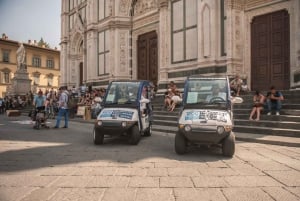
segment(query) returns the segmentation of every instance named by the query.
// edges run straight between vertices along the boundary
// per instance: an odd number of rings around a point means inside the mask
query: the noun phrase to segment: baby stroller
[[[36,122],[35,123],[33,127],[34,129],[38,129],[38,131],[41,127],[48,128],[50,127],[46,125],[47,118],[45,108],[43,105],[42,107],[38,107],[33,111],[32,120]]]

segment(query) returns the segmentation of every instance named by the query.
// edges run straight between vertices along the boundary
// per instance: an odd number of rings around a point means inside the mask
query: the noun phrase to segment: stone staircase
[[[249,117],[252,107],[252,101],[253,93],[244,94],[241,96],[245,101],[241,104],[235,104],[233,108],[234,120],[234,133],[244,133],[258,136],[259,134],[276,136],[291,137],[296,137],[300,139],[300,91],[294,91],[282,91],[285,99],[283,102],[283,104],[280,116],[270,115],[272,116],[267,116],[265,111],[262,112],[261,119],[260,121],[250,121]],[[180,111],[180,107],[176,108],[172,113],[166,110],[163,105],[163,96],[158,96],[153,100],[154,114],[153,131],[173,133],[177,130],[177,120]],[[263,94],[267,94],[264,91]]]

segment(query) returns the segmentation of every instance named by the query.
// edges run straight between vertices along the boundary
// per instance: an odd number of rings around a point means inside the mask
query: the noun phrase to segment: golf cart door
[[[145,83],[142,87],[141,93],[140,104],[140,110],[141,116],[140,114],[141,120],[141,130],[143,130],[143,131],[149,128],[151,119],[152,117],[152,113],[151,96],[151,88],[149,83]]]

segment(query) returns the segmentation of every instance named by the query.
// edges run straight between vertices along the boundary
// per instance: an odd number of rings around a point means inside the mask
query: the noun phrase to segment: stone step
[[[283,109],[285,108],[281,109],[280,113],[281,115],[285,115],[300,116],[300,110],[296,109]],[[251,108],[234,108],[233,110],[233,114],[250,114],[251,110]],[[262,113],[262,115],[266,115],[266,110],[263,110]],[[274,115],[275,114],[273,110],[272,115]]]
[[[299,130],[300,132],[300,122],[284,121],[269,121],[267,120],[253,121],[241,119],[235,119],[234,122],[235,126],[250,126],[258,128],[258,129],[262,127],[268,127],[274,129],[292,129]]]
[[[177,121],[171,120],[158,120],[154,118],[153,123],[153,125],[162,125],[164,126],[175,127],[176,129],[177,125]]]
[[[266,114],[262,114],[260,118],[260,120],[277,121],[287,121],[300,122],[300,116],[294,115],[296,116],[290,115],[282,115],[278,116],[274,115],[267,116]],[[242,114],[234,113],[234,119],[236,120],[240,119],[247,120],[249,119],[250,112],[249,110],[249,113],[246,114]]]
[[[300,105],[298,100],[298,103],[283,103],[282,105],[282,109],[296,109],[300,110]],[[251,102],[248,103],[236,104],[235,103],[234,108],[238,109],[239,108],[247,108],[252,109],[252,107],[253,103]]]
[[[258,127],[246,125],[235,125],[233,131],[236,132],[248,133],[257,134],[273,135],[278,136],[282,136],[295,137],[299,138],[300,136],[300,130],[296,129],[277,128],[268,127],[264,127],[260,126]]]
[[[153,115],[153,119],[156,120],[162,120],[175,121],[175,123],[178,119],[178,115],[174,116],[176,115],[159,115],[155,113]]]
[[[152,130],[155,131],[168,133],[172,133],[176,134],[174,133],[178,130],[176,125],[174,128],[174,126],[158,125],[154,124],[152,126]]]
[[[278,136],[287,137],[300,138],[300,132],[299,130],[291,129],[271,129],[268,127],[260,127],[260,129],[248,126],[235,126],[233,131],[236,133],[243,133],[251,135],[258,135],[256,134],[265,135]],[[155,124],[152,127],[153,131],[163,132],[170,133],[174,133],[178,130],[176,126],[163,125],[159,125]]]

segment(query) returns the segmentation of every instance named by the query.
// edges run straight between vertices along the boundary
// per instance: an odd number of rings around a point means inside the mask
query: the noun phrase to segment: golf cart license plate
[[[128,119],[132,119],[133,113],[134,112],[128,111],[112,110],[105,110],[107,111],[103,111],[103,112],[100,116],[100,118],[108,118],[110,117],[114,119],[121,118]]]
[[[227,113],[218,111],[211,111],[203,110],[205,111],[200,111],[188,112],[186,113],[185,120],[206,120],[204,121],[210,120],[214,120],[218,121],[227,122]]]

